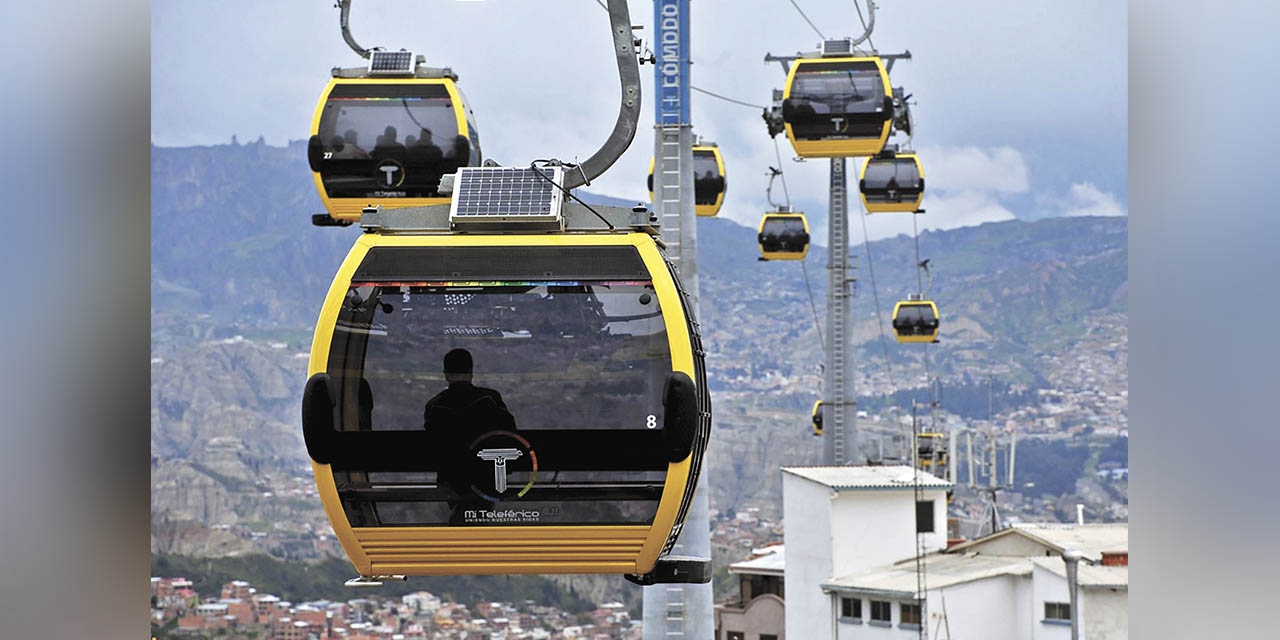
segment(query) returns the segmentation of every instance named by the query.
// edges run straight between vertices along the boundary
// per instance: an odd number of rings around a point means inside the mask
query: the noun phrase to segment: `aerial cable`
[[[858,216],[861,220],[864,240],[863,245],[867,259],[869,276],[872,289],[874,305],[879,333],[879,340],[886,362],[886,366],[891,387],[893,387],[893,371],[889,353],[886,342],[882,316],[879,302],[872,257],[869,245],[869,236],[867,230],[866,213],[860,212]]]
[[[765,109],[764,105],[759,105],[731,98],[691,85],[691,89],[713,97],[743,106],[759,109]]]
[[[773,141],[775,148],[775,155],[779,166],[778,175],[780,177],[788,207],[790,207],[791,203],[789,196],[789,192],[786,184],[785,175],[781,172],[780,167],[782,166],[779,148],[777,138],[774,136]]]
[[[813,292],[807,272],[807,268],[804,260],[799,260],[807,291],[816,333],[819,339],[820,345],[824,354],[824,360],[826,352],[825,341],[821,330],[815,303]]]
[[[794,0],[790,0],[791,4],[811,28],[824,40],[827,39],[808,17]]]

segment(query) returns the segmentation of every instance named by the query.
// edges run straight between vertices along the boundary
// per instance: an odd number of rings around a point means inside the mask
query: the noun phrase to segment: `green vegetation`
[[[342,584],[355,574],[350,564],[345,559],[331,558],[312,564],[282,561],[266,555],[214,558],[198,558],[157,553],[151,559],[151,575],[162,577],[187,577],[201,597],[217,597],[223,584],[237,579],[249,581],[261,592],[273,594],[292,602],[326,599],[338,602],[368,594],[394,598],[418,591],[428,591],[441,597],[465,604],[497,600],[515,602],[531,600],[540,605],[554,606],[571,613],[589,612],[596,605],[540,576],[479,576],[415,577],[403,582],[386,582],[383,586],[354,592]]]

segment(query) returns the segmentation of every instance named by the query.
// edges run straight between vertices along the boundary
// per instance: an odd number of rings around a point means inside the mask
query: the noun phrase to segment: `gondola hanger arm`
[[[873,31],[875,23],[875,3],[871,0],[866,0],[866,5],[868,9],[868,20],[864,31],[862,35],[852,40],[851,45],[855,46],[868,39]]]
[[[609,13],[611,37],[622,90],[619,113],[613,130],[600,149],[580,164],[580,171],[566,173],[563,186],[569,190],[590,182],[610,168],[630,145],[637,130],[640,113],[641,90],[639,69],[634,38],[626,0],[607,0],[607,8]]]
[[[366,59],[370,57],[372,49],[366,49],[360,46],[354,39],[350,32],[349,23],[349,17],[352,0],[337,0],[336,6],[340,11],[340,24],[342,35],[345,41],[357,54]]]

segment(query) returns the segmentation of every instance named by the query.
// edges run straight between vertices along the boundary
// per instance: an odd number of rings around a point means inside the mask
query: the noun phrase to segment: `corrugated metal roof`
[[[1090,588],[1119,588],[1128,590],[1128,566],[1117,566],[1093,565],[1081,562],[1078,567],[1077,581],[1081,587]],[[1034,564],[1066,579],[1065,562],[1059,557],[1037,557],[1030,559]]]
[[[769,553],[744,561],[732,564],[727,568],[730,573],[765,574],[772,575],[782,575],[785,567],[784,545],[768,546]]]
[[[909,465],[885,466],[835,466],[783,467],[783,472],[808,479],[838,490],[912,489],[916,473],[919,477],[920,485],[927,489],[952,489],[954,484],[923,471],[916,471]]]
[[[1058,523],[1018,523],[1009,528],[993,534],[957,545],[950,549],[954,552],[972,549],[981,549],[984,543],[999,537],[1010,535],[1022,535],[1043,544],[1057,552],[1067,549],[1076,549],[1091,561],[1099,561],[1103,551],[1128,552],[1128,523],[1094,523],[1088,524]]]
[[[989,556],[937,553],[925,555],[926,589],[933,590],[982,579],[1005,575],[1028,575],[1032,569],[1031,559],[1011,556]],[[827,591],[857,592],[889,595],[908,598],[918,598],[915,560],[912,558],[890,565],[873,568],[833,579],[821,587]]]

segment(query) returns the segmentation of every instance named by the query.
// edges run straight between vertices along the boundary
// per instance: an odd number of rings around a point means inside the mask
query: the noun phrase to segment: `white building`
[[[1070,636],[1070,599],[1061,552],[1069,547],[1081,551],[1084,557],[1078,571],[1081,639],[1108,640],[1127,638],[1127,524],[1020,524],[988,536],[952,547],[946,552],[929,554],[922,559],[924,579],[920,585],[914,557],[834,578],[822,587],[841,609],[833,623],[836,639],[917,638],[921,616],[928,622],[929,637],[980,638],[995,640],[1067,640]],[[923,614],[919,609],[921,592],[927,593]]]
[[[916,505],[913,471],[907,466],[876,467],[797,467],[783,468],[785,568],[785,636],[794,639],[916,639],[924,623],[930,638],[1013,640],[1065,640],[1070,637],[1070,605],[1061,551],[1074,548],[1083,554],[1078,577],[1081,639],[1093,640],[1127,638],[1128,524],[1019,524],[983,538],[946,548],[946,493],[953,485],[927,473],[918,474],[922,500]],[[918,531],[925,554],[918,574],[914,541]]]
[[[832,638],[839,600],[822,589],[835,578],[915,556],[917,529],[926,552],[946,548],[946,493],[954,485],[925,472],[915,472],[911,466],[783,467],[783,511],[785,558],[785,636],[792,639]],[[922,492],[920,504],[916,503],[914,492],[917,476]]]

